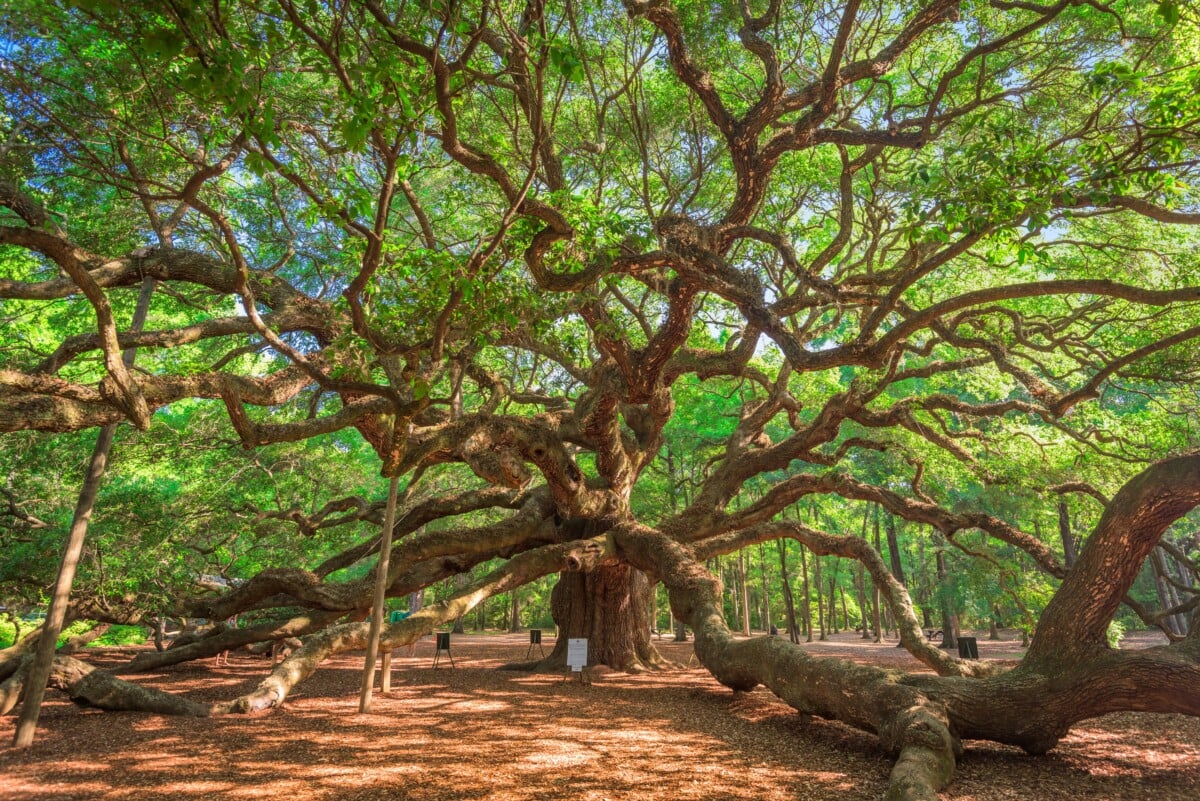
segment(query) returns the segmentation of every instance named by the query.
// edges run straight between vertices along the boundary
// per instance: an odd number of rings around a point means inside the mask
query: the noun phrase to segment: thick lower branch
[[[502,566],[446,600],[420,610],[404,620],[389,625],[382,630],[380,648],[390,649],[409,644],[438,626],[447,624],[464,615],[485,599],[523,585],[537,578],[554,572],[592,569],[610,556],[610,546],[605,536],[592,539],[547,546],[515,556]],[[252,692],[236,699],[222,709],[229,712],[254,712],[280,705],[295,686],[312,674],[323,660],[338,653],[365,648],[369,629],[368,622],[355,622],[332,627],[309,637],[305,645],[287,658]]]
[[[138,711],[163,714],[203,717],[210,715],[210,707],[172,694],[123,680],[73,657],[60,655],[55,657],[47,686],[63,691],[76,703],[112,711]],[[24,680],[33,657],[27,657],[24,665],[0,687],[0,714],[9,710],[24,692]]]

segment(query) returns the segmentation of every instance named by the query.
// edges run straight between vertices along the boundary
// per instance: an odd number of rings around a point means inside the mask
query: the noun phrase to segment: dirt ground
[[[49,693],[35,747],[21,753],[9,748],[16,718],[0,718],[0,801],[265,799],[289,798],[325,801],[519,801],[749,799],[824,801],[879,798],[892,763],[872,736],[838,724],[803,718],[762,689],[734,695],[692,662],[690,643],[657,643],[682,668],[637,676],[604,671],[589,687],[563,677],[498,671],[498,665],[526,657],[528,635],[456,636],[451,647],[457,667],[433,667],[433,642],[426,637],[412,657],[396,656],[391,694],[377,695],[371,714],[356,714],[362,655],[332,659],[278,710],[254,717],[183,719],[79,709],[57,693]],[[943,800],[990,801],[1029,799],[1196,801],[1200,798],[1200,719],[1122,713],[1085,723],[1047,756],[1035,758],[1009,747],[971,741]],[[228,667],[214,668],[211,661],[169,669],[137,679],[202,701],[227,699],[254,686],[268,671],[267,660],[234,655]],[[869,644],[846,632],[825,643],[805,646],[826,655],[917,669],[916,661],[892,644]],[[1017,643],[979,641],[981,657],[1011,659],[1021,655]],[[119,664],[130,651],[88,651],[96,664]],[[1128,641],[1125,647],[1151,644],[1146,636]]]

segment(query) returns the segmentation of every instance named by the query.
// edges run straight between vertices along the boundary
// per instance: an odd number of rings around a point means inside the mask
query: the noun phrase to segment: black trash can
[[[979,659],[979,654],[977,644],[977,638],[973,637],[959,637],[957,641],[959,657],[963,659]]]

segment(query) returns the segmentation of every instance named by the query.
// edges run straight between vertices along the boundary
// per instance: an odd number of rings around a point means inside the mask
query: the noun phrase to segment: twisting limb
[[[936,791],[949,782],[961,747],[943,706],[914,687],[904,684],[900,673],[828,658],[816,658],[783,638],[769,637],[735,640],[725,624],[721,603],[721,585],[687,548],[648,528],[629,524],[611,532],[621,555],[642,569],[658,574],[669,592],[673,614],[689,623],[695,632],[697,657],[719,682],[735,690],[748,690],[761,683],[801,713],[835,719],[878,734],[883,745],[898,756],[886,797],[890,801],[937,801]]]
[[[241,628],[223,627],[215,628],[209,635],[188,643],[174,646],[162,651],[145,651],[140,653],[128,664],[118,669],[117,673],[135,673],[155,670],[171,665],[207,657],[255,643],[292,637],[301,637],[322,629],[344,615],[341,611],[297,616],[284,621],[267,623],[257,626]]]
[[[734,533],[703,540],[694,546],[696,559],[705,560],[717,555],[734,552],[742,547],[783,537],[797,541],[819,555],[835,555],[859,561],[866,567],[883,596],[896,621],[902,645],[920,661],[941,675],[983,676],[998,672],[994,664],[959,660],[931,644],[925,636],[906,589],[893,575],[878,550],[865,540],[855,536],[838,536],[820,532],[792,520],[777,520]]]

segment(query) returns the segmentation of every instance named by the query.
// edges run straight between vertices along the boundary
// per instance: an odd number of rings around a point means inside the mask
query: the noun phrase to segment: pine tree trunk
[[[517,633],[521,631],[520,616],[520,597],[519,590],[514,590],[511,594],[511,602],[509,618],[510,623],[508,629],[509,633]]]
[[[800,634],[796,619],[794,599],[786,562],[787,540],[782,538],[777,541],[780,561],[781,579],[789,639],[794,643],[798,643]]]
[[[878,584],[872,578],[872,619],[874,630],[874,642],[882,642],[881,599],[881,594]],[[873,522],[874,544],[875,549],[882,555],[880,517],[880,507],[875,505]]]
[[[1058,511],[1059,530],[1064,552],[1064,563],[1068,569],[1075,563],[1077,556],[1076,542],[1071,528],[1069,508],[1065,497],[1060,497],[1057,507]]]
[[[890,559],[891,569],[894,576],[901,585],[907,586],[907,582],[905,576],[902,565],[894,516],[889,512],[886,518],[886,533]]]
[[[807,642],[812,642],[811,600],[809,576],[806,553],[808,552],[805,546],[801,545],[800,550],[802,566],[802,575],[803,579],[802,584],[803,593],[802,600],[802,609],[803,631]]]
[[[948,579],[943,550],[939,547],[936,551],[936,568],[939,587],[937,595],[941,609],[943,638],[942,647],[947,650],[953,650],[957,648],[957,618],[954,612],[952,601],[947,587]]]
[[[918,538],[918,563],[921,568],[917,576],[917,589],[916,596],[921,608],[923,629],[933,629],[930,593],[928,589],[928,582],[922,579],[927,570],[924,538]]]
[[[1155,548],[1150,555],[1150,561],[1156,589],[1160,604],[1163,611],[1176,607],[1181,601],[1175,588],[1168,578],[1170,576],[1161,548]],[[1173,635],[1182,636],[1186,630],[1186,625],[1181,614],[1172,614],[1164,617],[1162,621]]]
[[[772,622],[770,610],[770,599],[767,569],[765,557],[765,546],[760,543],[758,548],[760,561],[760,568],[762,592],[762,601],[763,617],[762,622],[764,632],[770,633],[772,626]]]
[[[741,596],[742,628],[742,633],[745,637],[750,635],[750,609],[748,585],[745,564],[744,551],[739,550],[738,555],[738,573]]]
[[[866,640],[870,640],[872,635],[871,628],[871,622],[868,617],[870,610],[870,603],[867,596],[865,586],[866,582],[865,575],[865,570],[860,566],[857,573],[855,585],[856,593],[856,598],[859,608],[862,632],[862,639]]]
[[[455,583],[456,591],[461,591],[469,582],[469,575],[465,573],[461,573],[455,576]],[[453,622],[452,629],[452,634],[465,634],[463,619],[460,617]]]
[[[834,576],[830,576],[830,588],[829,603],[831,622],[830,628],[835,635],[845,629],[844,625],[839,626],[838,609],[838,591],[839,585],[835,572]],[[846,623],[843,615],[842,624]]]
[[[740,620],[740,605],[739,600],[740,594],[738,582],[738,575],[736,567],[729,567],[722,578],[726,580],[726,585],[728,588],[731,601],[733,617],[735,624],[729,628],[736,628],[736,622]]]
[[[814,581],[816,586],[816,590],[818,611],[817,617],[819,625],[819,640],[824,642],[827,638],[826,632],[825,611],[825,605],[823,595],[823,582],[821,572],[821,557],[814,555]]]

